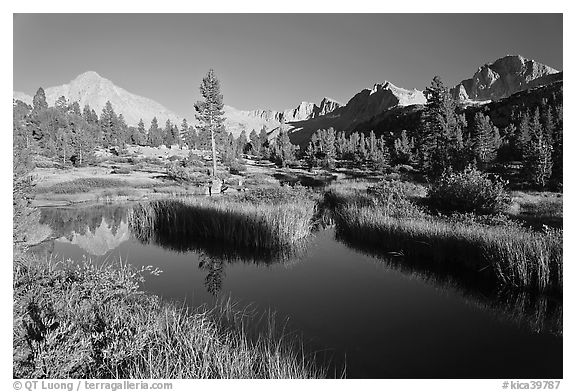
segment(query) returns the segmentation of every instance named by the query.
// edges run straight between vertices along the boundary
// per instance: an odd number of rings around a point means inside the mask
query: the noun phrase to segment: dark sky
[[[471,76],[479,66],[508,54],[519,54],[562,70],[562,38],[563,20],[561,14],[218,14],[115,14],[19,14],[14,16],[14,89],[32,95],[39,86],[48,87],[66,83],[82,72],[93,70],[129,91],[155,100],[179,114],[188,115],[194,112],[192,105],[199,97],[198,87],[208,68],[213,67],[222,84],[225,104],[241,109],[267,108],[279,110],[293,107],[302,101],[318,102],[326,95],[344,103],[361,89],[386,80],[400,87],[424,89],[437,73],[449,86]]]

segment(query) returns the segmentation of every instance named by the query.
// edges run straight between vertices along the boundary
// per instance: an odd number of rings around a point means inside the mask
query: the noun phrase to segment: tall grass
[[[38,193],[46,193],[50,192],[58,194],[68,194],[89,192],[96,189],[111,188],[127,187],[130,185],[127,181],[115,178],[79,178],[72,180],[58,183],[45,187],[38,187],[34,190]]]
[[[241,248],[252,249],[277,249],[296,244],[311,233],[313,219],[316,209],[314,201],[306,199],[278,204],[261,204],[245,202],[224,198],[217,199],[197,198],[189,198],[177,200],[165,200],[142,203],[134,207],[129,214],[128,220],[132,230],[141,241],[157,241],[158,236],[167,235],[182,238],[188,238],[192,241],[217,241],[224,245],[230,245]]]
[[[15,378],[300,378],[325,377],[325,371],[315,366],[313,359],[306,356],[284,335],[275,330],[273,322],[269,322],[267,332],[252,339],[247,332],[246,317],[241,317],[229,306],[206,309],[188,310],[172,303],[162,302],[158,297],[141,292],[139,287],[145,273],[156,273],[150,268],[136,270],[126,265],[109,265],[97,266],[88,262],[47,262],[19,256],[14,263],[14,301],[13,374]]]
[[[372,199],[364,193],[352,193],[345,194],[327,195],[335,211],[334,216],[339,234],[349,240],[399,253],[409,258],[422,260],[431,263],[436,269],[451,269],[458,273],[471,275],[478,280],[495,281],[506,286],[534,289],[538,291],[562,292],[562,236],[560,232],[552,230],[537,232],[516,225],[504,226],[492,226],[469,222],[465,223],[433,216],[421,211],[406,201],[385,205],[381,201]]]

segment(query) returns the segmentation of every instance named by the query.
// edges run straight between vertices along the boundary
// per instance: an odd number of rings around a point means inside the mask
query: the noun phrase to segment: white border
[[[141,13],[222,12],[232,13],[289,12],[341,13],[378,12],[392,13],[401,12],[417,13],[458,12],[466,13],[485,12],[510,13],[564,13],[564,58],[565,112],[564,116],[565,130],[565,163],[564,201],[565,254],[564,279],[564,379],[559,390],[576,390],[574,379],[574,315],[572,303],[574,299],[573,275],[575,258],[574,247],[574,230],[572,224],[574,218],[572,169],[576,168],[574,158],[569,152],[575,146],[573,106],[573,51],[567,47],[568,37],[575,37],[573,11],[568,1],[543,2],[539,1],[501,1],[486,0],[477,2],[431,1],[416,0],[392,3],[361,1],[348,2],[291,0],[282,5],[267,1],[249,1],[189,2],[167,0],[151,3],[105,0],[98,0],[90,3],[74,0],[47,1],[27,0],[3,5],[0,23],[3,52],[12,56],[13,13],[68,13],[72,12]],[[271,387],[278,391],[288,391],[293,392],[294,388],[329,390],[396,390],[455,391],[501,391],[502,380],[296,380],[289,381],[257,380],[236,381],[216,380],[165,380],[174,382],[174,391],[185,391],[200,388],[234,387],[236,391],[269,391]],[[0,155],[0,165],[2,169],[2,202],[0,206],[0,215],[2,219],[2,250],[7,254],[1,264],[0,285],[3,289],[1,296],[1,312],[6,320],[12,311],[11,292],[12,275],[11,264],[12,235],[11,218],[11,155],[8,151]],[[6,135],[3,139],[5,148],[11,148],[11,108],[13,77],[13,62],[6,57],[2,63],[2,128]],[[11,346],[12,326],[7,321],[2,327],[1,385],[3,390],[12,390],[12,357]]]

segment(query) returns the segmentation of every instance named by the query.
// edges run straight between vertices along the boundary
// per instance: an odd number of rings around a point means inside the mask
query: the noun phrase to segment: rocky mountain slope
[[[470,101],[493,101],[508,97],[517,92],[551,83],[558,79],[558,71],[548,66],[518,55],[509,55],[482,66],[475,73],[472,78],[464,80],[451,90],[453,97],[463,102]]]
[[[410,129],[416,114],[427,101],[422,91],[404,89],[385,81],[357,93],[344,105],[330,98],[325,98],[319,103],[303,102],[291,109],[280,111],[258,109],[254,110],[240,110],[230,106],[224,107],[226,129],[237,137],[244,130],[248,136],[253,129],[258,133],[265,126],[271,139],[277,135],[283,119],[292,143],[306,145],[312,134],[319,129],[333,127],[338,130],[355,131],[379,130],[386,126],[392,130],[397,128]],[[476,106],[507,98],[519,92],[562,82],[562,73],[546,65],[518,56],[506,56],[478,69],[472,78],[464,80],[450,91],[462,104]],[[95,72],[85,72],[67,84],[46,89],[47,102],[52,105],[61,95],[65,96],[71,101],[78,101],[82,108],[87,102],[99,115],[106,101],[110,100],[117,113],[122,113],[128,125],[136,125],[141,117],[147,126],[155,115],[162,127],[168,118],[177,124],[181,123],[182,117],[154,101],[131,93],[115,85]],[[24,93],[14,92],[14,98],[31,104],[32,97]],[[188,118],[188,123],[194,125],[197,121],[193,118]]]

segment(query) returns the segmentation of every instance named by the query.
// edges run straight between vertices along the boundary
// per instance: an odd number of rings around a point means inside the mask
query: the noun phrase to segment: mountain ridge
[[[517,92],[549,83],[558,79],[553,76],[561,72],[547,65],[538,62],[532,59],[528,59],[520,55],[507,55],[492,62],[480,66],[471,78],[463,80],[451,89],[452,97],[462,102],[485,101],[493,101],[508,97]]]
[[[415,89],[410,90],[399,87],[386,80],[375,84],[370,88],[365,88],[355,94],[344,104],[325,96],[319,103],[303,101],[295,107],[281,111],[266,109],[240,110],[228,105],[224,105],[225,123],[228,130],[236,137],[244,130],[247,135],[253,130],[259,133],[262,128],[266,126],[270,139],[278,134],[281,123],[285,122],[285,127],[293,143],[302,145],[307,143],[313,132],[318,129],[332,127],[338,130],[350,131],[369,123],[391,111],[400,116],[404,107],[427,104],[423,91]],[[555,82],[562,79],[562,72],[548,66],[518,55],[508,55],[479,67],[472,78],[463,80],[450,90],[452,95],[463,104],[483,104],[508,97],[517,92]],[[162,127],[167,119],[179,125],[184,118],[153,100],[130,93],[93,71],[86,71],[66,84],[45,89],[47,102],[51,105],[61,96],[66,96],[71,101],[78,101],[82,108],[87,102],[99,115],[109,99],[117,113],[123,113],[127,125],[136,125],[141,117],[147,127],[154,116]],[[25,93],[14,91],[14,99],[19,99],[31,104],[33,98]],[[192,118],[187,120],[190,125],[197,125],[196,119]]]

